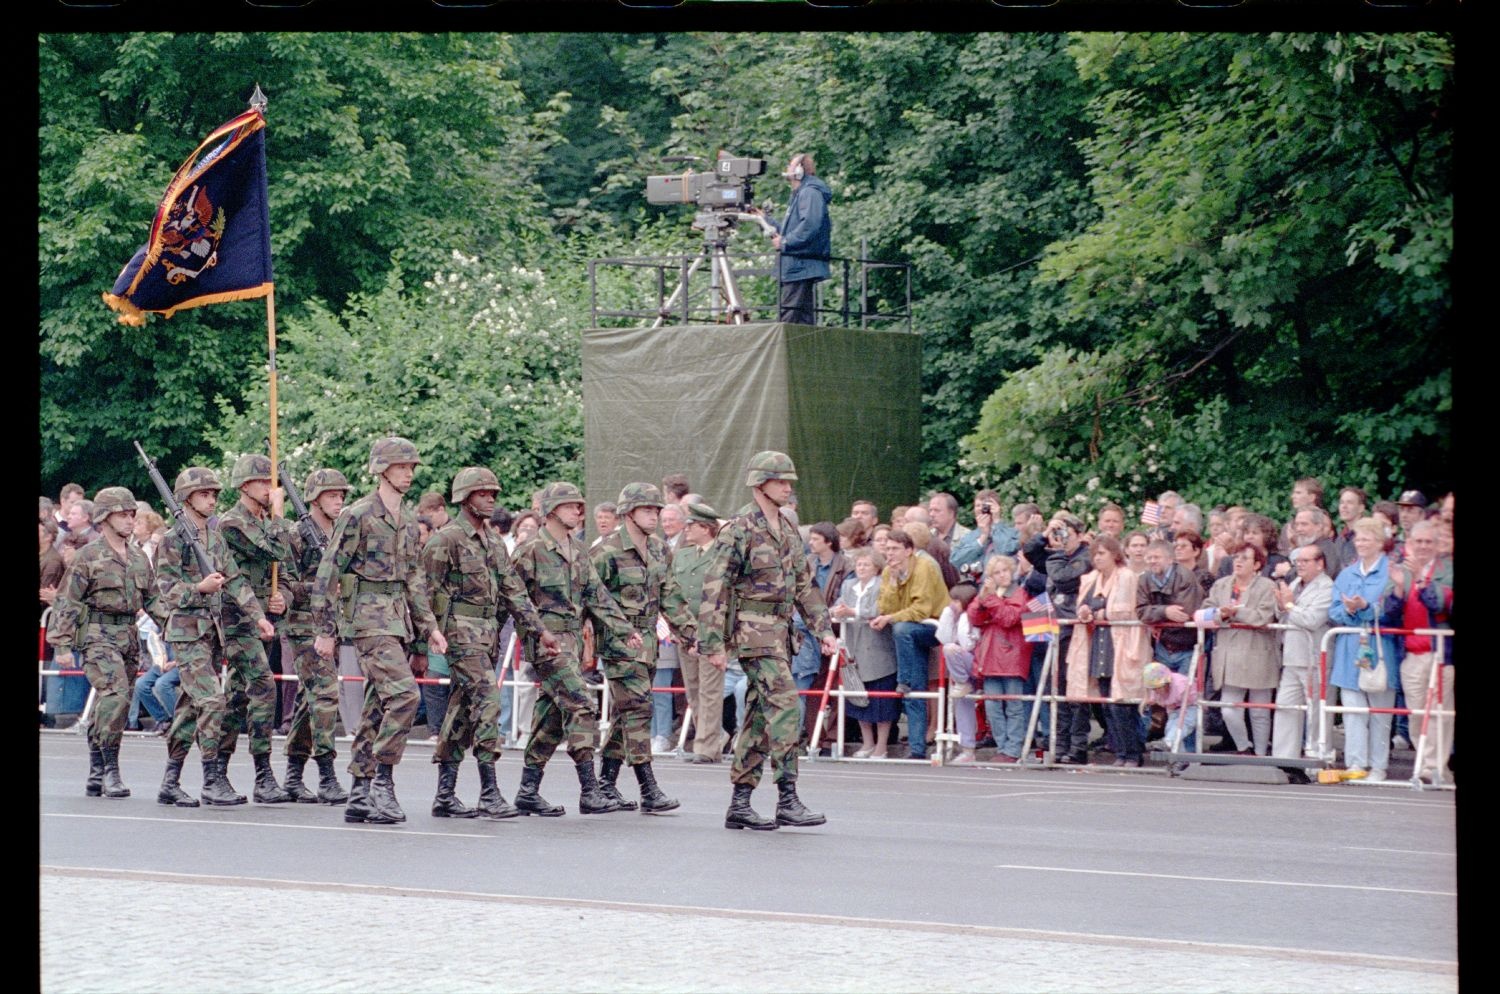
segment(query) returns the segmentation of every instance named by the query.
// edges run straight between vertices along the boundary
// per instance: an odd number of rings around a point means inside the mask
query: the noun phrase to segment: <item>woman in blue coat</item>
[[[1385,634],[1376,639],[1372,626],[1400,627],[1399,613],[1376,619],[1389,578],[1389,560],[1384,553],[1385,535],[1383,526],[1374,518],[1363,518],[1353,523],[1355,560],[1337,575],[1329,616],[1335,626],[1365,627],[1369,633],[1337,635],[1334,639],[1329,683],[1340,688],[1341,703],[1348,707],[1393,709],[1399,680],[1399,638]],[[1385,780],[1389,756],[1392,714],[1344,713],[1346,768],[1368,772],[1369,781]],[[1383,689],[1371,692],[1359,689],[1360,670],[1373,668],[1384,675]]]

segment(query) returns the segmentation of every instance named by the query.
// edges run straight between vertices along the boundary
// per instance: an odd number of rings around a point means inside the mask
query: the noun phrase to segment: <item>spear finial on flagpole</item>
[[[263,115],[268,104],[268,100],[257,82],[255,85],[254,91],[249,99],[249,104],[250,108]]]

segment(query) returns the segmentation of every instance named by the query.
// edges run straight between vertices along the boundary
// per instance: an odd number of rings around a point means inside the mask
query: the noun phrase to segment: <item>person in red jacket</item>
[[[1026,608],[1027,594],[1015,581],[1016,561],[1009,556],[999,555],[988,560],[980,592],[968,607],[969,622],[981,633],[974,655],[973,673],[983,679],[983,693],[990,698],[1002,695],[1020,697],[1030,670],[1031,645],[1024,641],[1020,619]],[[997,744],[996,762],[1014,763],[1019,760],[1030,712],[1030,702],[1023,699],[988,699],[985,703],[987,716]]]

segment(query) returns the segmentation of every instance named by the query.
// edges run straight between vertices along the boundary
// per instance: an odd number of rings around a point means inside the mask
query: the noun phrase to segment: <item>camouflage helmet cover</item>
[[[91,519],[92,523],[97,525],[106,519],[110,513],[136,510],[136,502],[131,491],[123,487],[108,487],[100,490],[93,499],[94,507]]]
[[[794,481],[798,479],[794,463],[787,454],[772,450],[767,450],[758,453],[750,459],[747,468],[746,486],[754,487],[770,480],[779,480]]]
[[[390,436],[378,440],[372,445],[368,472],[378,476],[392,465],[405,463],[420,464],[420,460],[416,446],[408,440],[397,436]]]
[[[230,487],[236,489],[251,481],[272,479],[272,465],[268,456],[261,454],[244,454],[237,459],[231,471]]]
[[[331,491],[341,491],[346,493],[352,489],[345,476],[337,470],[329,468],[323,468],[312,471],[307,477],[304,489],[305,499],[309,504],[316,501],[321,494]]]
[[[493,491],[498,493],[500,486],[494,473],[486,467],[466,467],[458,471],[453,480],[450,500],[455,504],[460,504],[471,494],[477,491]]]
[[[661,509],[664,505],[662,495],[658,487],[650,483],[637,482],[626,485],[620,493],[617,503],[617,512],[622,518],[635,509],[644,507]]]
[[[563,504],[572,503],[586,504],[582,493],[574,484],[563,482],[554,482],[545,487],[540,496],[541,511],[544,516],[549,515]]]
[[[195,492],[202,490],[222,491],[223,488],[216,474],[208,468],[195,466],[184,469],[174,481],[174,496],[176,500],[182,501]]]

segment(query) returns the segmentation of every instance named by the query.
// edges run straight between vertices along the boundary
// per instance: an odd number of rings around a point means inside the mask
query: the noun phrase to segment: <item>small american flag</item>
[[[1155,501],[1147,501],[1142,510],[1140,518],[1141,522],[1146,525],[1153,526],[1160,524],[1161,520],[1161,506]]]
[[[1049,611],[1051,608],[1050,600],[1044,591],[1027,602],[1027,610],[1031,612],[1040,612]]]

